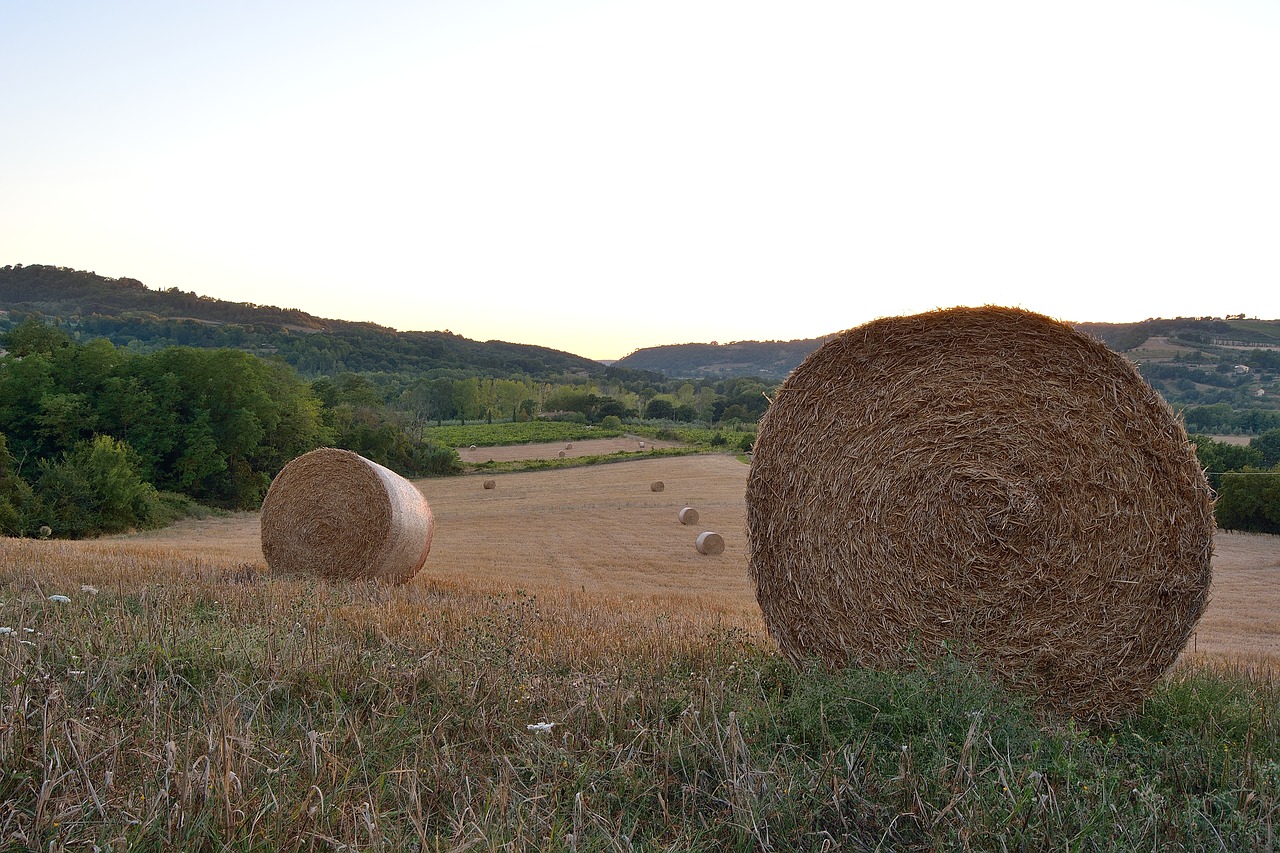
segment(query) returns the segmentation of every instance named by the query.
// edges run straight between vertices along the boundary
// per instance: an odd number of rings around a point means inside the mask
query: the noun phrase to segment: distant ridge
[[[14,315],[32,314],[55,319],[82,335],[107,338],[118,345],[145,349],[173,345],[238,348],[262,354],[279,355],[306,375],[327,374],[345,371],[430,372],[450,371],[460,375],[503,376],[522,373],[534,377],[604,374],[606,367],[594,360],[546,347],[497,341],[477,342],[447,331],[401,332],[377,324],[321,318],[298,309],[226,301],[173,289],[155,290],[132,278],[106,278],[95,273],[44,265],[9,265],[0,268],[0,309]]]

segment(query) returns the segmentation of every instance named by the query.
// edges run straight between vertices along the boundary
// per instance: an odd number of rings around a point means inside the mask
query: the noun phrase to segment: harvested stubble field
[[[1202,667],[1184,667],[1133,726],[1095,734],[1033,719],[1016,700],[956,667],[905,676],[797,674],[772,650],[746,573],[745,464],[729,455],[698,455],[499,475],[489,491],[480,475],[420,481],[438,522],[431,554],[419,576],[401,588],[267,576],[254,513],[190,520],[169,529],[86,542],[0,541],[0,840],[0,849],[203,850],[644,850],[1267,849],[1280,807],[1280,694],[1273,679],[1280,638],[1275,578],[1280,572],[1280,537],[1219,535],[1213,599],[1194,641]],[[714,557],[697,554],[693,542],[703,529],[722,534],[726,551]],[[677,512],[686,505],[699,509],[699,525],[681,526]]]
[[[486,592],[569,592],[610,600],[686,608],[702,617],[714,612],[762,637],[764,630],[747,572],[744,492],[748,466],[730,455],[696,455],[547,471],[513,473],[496,476],[496,489],[483,490],[481,476],[416,481],[435,513],[437,529],[430,556],[415,583],[442,582]],[[1210,604],[1184,657],[1263,664],[1280,661],[1280,537],[1220,531],[1215,536],[1214,576]],[[190,555],[211,567],[253,565],[260,575],[264,570],[256,512],[182,522],[167,529],[76,544],[78,549]],[[704,529],[720,533],[725,538],[725,553],[713,557],[698,555],[693,542]],[[539,445],[481,449],[506,459],[535,458]],[[683,506],[695,506],[701,518],[694,528],[681,525],[677,515]],[[650,492],[650,483],[664,481],[664,492]]]

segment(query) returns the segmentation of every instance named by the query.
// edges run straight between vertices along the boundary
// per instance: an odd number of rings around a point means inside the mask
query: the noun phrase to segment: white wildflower
[[[0,626],[0,636],[16,635],[17,631],[13,628],[8,626]]]
[[[71,599],[67,596],[59,594],[49,595],[48,600],[59,603],[70,603]]]
[[[539,722],[537,723],[529,724],[526,726],[527,730],[542,733],[547,733],[551,731],[555,723],[547,722]]]
[[[86,674],[86,671],[82,670],[68,670],[68,675],[73,676],[82,676]]]

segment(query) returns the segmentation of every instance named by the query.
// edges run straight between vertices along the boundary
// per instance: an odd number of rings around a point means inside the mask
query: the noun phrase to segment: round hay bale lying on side
[[[747,486],[749,567],[767,626],[785,655],[796,661],[815,655],[834,665],[895,666],[956,652],[976,657],[1049,710],[1091,720],[1119,719],[1135,709],[1183,648],[1207,602],[1213,534],[1211,493],[1183,427],[1130,363],[1071,326],[1026,311],[988,306],[878,320],[841,334],[812,353],[785,381],[760,425]]]
[[[717,555],[723,553],[724,549],[724,542],[722,536],[716,532],[706,531],[699,534],[695,542],[695,547],[700,554],[709,555]]]
[[[572,443],[567,443],[565,449],[568,450],[568,449],[572,449],[573,445]]]
[[[487,479],[482,482],[483,489],[487,490],[491,490],[496,488],[496,480],[491,479]]]
[[[664,491],[665,487],[665,483],[662,481],[653,481],[650,487],[652,492],[660,492]]]
[[[563,450],[562,450],[558,452],[558,457],[561,458],[565,458],[567,453]]]
[[[699,519],[699,514],[697,510],[690,506],[686,506],[679,511],[678,516],[680,523],[686,525],[696,524]]]
[[[293,459],[275,477],[262,504],[261,523],[262,550],[272,573],[311,575],[330,580],[373,579],[395,583],[405,583],[417,573],[429,554],[434,527],[433,516],[427,501],[414,485],[386,468],[349,451],[323,447]]]

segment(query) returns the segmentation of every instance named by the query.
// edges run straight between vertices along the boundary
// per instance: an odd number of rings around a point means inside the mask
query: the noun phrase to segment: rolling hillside
[[[174,345],[235,348],[266,355],[278,354],[305,375],[374,371],[455,372],[461,375],[527,375],[537,378],[603,374],[605,366],[593,360],[544,347],[498,341],[478,342],[445,331],[401,332],[374,324],[321,318],[299,310],[219,300],[176,289],[155,290],[132,278],[113,279],[61,267],[12,265],[0,267],[0,312],[0,332],[13,323],[16,317],[33,314],[56,319],[71,333],[91,337],[104,337],[118,345],[144,351]]]

